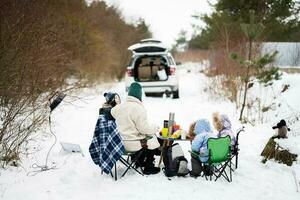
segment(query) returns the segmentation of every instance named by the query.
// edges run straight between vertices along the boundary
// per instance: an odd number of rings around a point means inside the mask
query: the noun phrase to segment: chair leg
[[[139,153],[139,154],[134,157],[134,160],[133,158],[129,164],[128,162],[129,158],[127,158],[127,162],[126,164],[126,160],[121,158],[120,161],[124,164],[125,164],[127,168],[124,173],[123,173],[121,177],[123,177],[128,171],[128,170],[132,168],[133,169],[141,175],[143,175],[143,173],[139,171],[136,167],[133,166],[142,154],[144,152],[142,151],[140,152]]]
[[[209,169],[210,181],[212,181],[212,173],[210,171],[212,167],[212,165],[209,165]]]
[[[216,181],[222,174],[222,172],[223,166],[222,166],[218,168],[216,166],[216,170],[218,174],[214,173],[215,177],[216,177],[215,180]],[[223,174],[223,176],[224,176],[224,175]]]
[[[231,161],[230,165],[230,169],[233,173],[235,169],[232,169],[236,167],[233,167],[233,164],[231,160],[230,163]],[[233,159],[233,157],[230,158]]]
[[[237,170],[238,166],[238,151],[235,156],[236,156],[235,163],[235,167]]]
[[[128,161],[123,158],[120,158],[120,162],[126,166],[127,167],[129,167],[129,163],[126,162]]]
[[[114,166],[115,170],[115,181],[117,181],[117,163],[115,163],[115,168]]]
[[[229,163],[230,169],[230,182],[232,182],[232,171],[231,168],[232,170],[232,166],[231,163],[232,165],[231,159]]]
[[[201,178],[202,177],[206,177],[205,178],[207,182],[208,179],[204,172],[202,171],[200,174]],[[204,174],[201,175],[202,172]]]
[[[123,165],[124,163],[127,167],[125,171],[121,176],[122,178],[128,171],[128,170],[132,168],[132,163],[129,164],[129,166],[127,162],[127,166],[124,161],[123,163]]]
[[[130,170],[128,169],[133,169],[138,173],[143,176],[144,174],[137,169],[137,168],[133,166],[135,163],[136,159],[134,159],[131,163],[130,162],[128,166],[127,164],[127,169],[125,171],[122,175],[121,177],[122,177]]]
[[[230,179],[227,174],[225,170],[229,163],[229,162],[228,160],[225,164],[220,167],[220,169],[217,168],[218,174],[219,175],[215,175],[216,177],[215,181],[222,176],[229,182],[230,182]],[[230,172],[231,174],[231,169]]]

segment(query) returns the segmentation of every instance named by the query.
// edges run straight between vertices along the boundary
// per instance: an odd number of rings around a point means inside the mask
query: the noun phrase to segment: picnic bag
[[[165,167],[163,169],[164,173],[167,177],[178,176],[184,176],[188,174],[189,172],[187,165],[188,161],[187,160],[184,156],[184,154],[179,144],[177,143],[167,147],[163,150],[163,162]]]

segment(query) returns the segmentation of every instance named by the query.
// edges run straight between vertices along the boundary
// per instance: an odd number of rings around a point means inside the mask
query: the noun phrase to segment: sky
[[[109,5],[117,5],[121,11],[127,22],[132,22],[136,21],[140,18],[143,18],[153,34],[153,37],[160,40],[169,47],[171,47],[181,30],[187,31],[187,36],[190,38],[193,32],[192,24],[196,24],[200,26],[204,26],[204,24],[193,18],[192,15],[198,14],[202,14],[211,13],[212,9],[208,2],[213,3],[217,0],[104,0]]]

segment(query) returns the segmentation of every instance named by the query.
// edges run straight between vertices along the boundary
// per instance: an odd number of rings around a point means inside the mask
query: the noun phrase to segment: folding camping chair
[[[143,176],[144,175],[143,172],[142,167],[138,162],[140,158],[144,153],[144,152],[146,149],[144,146],[141,150],[132,152],[133,151],[126,151],[125,149],[125,152],[121,158],[119,160],[126,168],[121,177],[124,177],[129,170],[131,169],[135,171],[139,174]],[[114,167],[114,176],[111,171],[111,176],[115,178],[116,181],[117,179],[117,162]],[[148,140],[152,138],[153,137],[148,136],[143,140]],[[134,141],[132,140],[131,140],[129,141]],[[142,141],[140,140],[139,140],[137,141]],[[123,141],[125,141],[124,139]]]
[[[222,176],[223,177],[229,182],[233,181],[232,180],[231,159],[231,141],[230,136],[225,136],[227,137],[213,138],[209,138],[208,141],[207,146],[208,144],[209,157],[208,162],[203,164],[208,165],[210,169],[213,167],[212,173],[210,173],[210,180],[212,180],[212,176],[216,176],[215,181]],[[229,165],[229,170],[230,176],[227,175],[226,170],[226,169]],[[207,179],[206,175],[205,176]]]
[[[132,169],[138,173],[143,176],[144,175],[140,165],[138,168],[136,165],[138,161],[138,160],[143,153],[144,152],[144,148],[137,152],[139,153],[135,152],[130,152],[126,151],[120,159],[119,161],[124,165],[125,165],[126,169],[125,170],[121,176],[122,177],[124,177],[127,172],[131,169]],[[114,174],[113,176],[111,171],[111,176],[115,178],[116,181],[117,179],[117,162],[114,167]],[[135,155],[134,157],[132,156]],[[126,157],[128,158],[123,158]]]
[[[208,157],[208,161],[204,163],[201,163],[207,166],[210,173],[208,175],[205,173],[202,174],[202,178],[204,175],[207,181],[208,180],[207,176],[209,176],[211,181],[212,180],[212,176],[216,176],[215,181],[222,176],[223,177],[229,182],[233,181],[232,180],[231,159],[231,141],[230,136],[225,136],[227,137],[213,138],[209,138],[207,144],[209,153]],[[190,151],[191,155],[192,156],[198,159],[199,155],[199,154],[193,151]],[[229,167],[229,170],[230,176],[227,175],[226,168]]]
[[[222,176],[223,177],[229,182],[233,181],[232,180],[231,159],[231,143],[230,136],[225,136],[227,137],[213,138],[209,138],[207,144],[209,153],[208,157],[208,161],[202,164],[206,165],[210,171],[209,175],[207,175],[203,173],[202,177],[205,176],[206,180],[208,180],[207,176],[209,176],[212,181],[212,176],[216,176],[215,181]],[[198,158],[199,154],[195,152],[191,151],[190,152],[192,157]],[[230,176],[227,175],[226,170],[227,166],[229,166],[229,168]]]

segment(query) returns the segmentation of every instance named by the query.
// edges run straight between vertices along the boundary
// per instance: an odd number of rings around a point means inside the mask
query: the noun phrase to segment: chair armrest
[[[153,136],[151,136],[147,135],[144,139],[145,140],[149,140],[153,138]]]
[[[239,148],[237,147],[239,143],[239,141],[238,143],[239,137],[239,135],[240,133],[246,131],[244,129],[246,128],[244,126],[238,130],[236,136],[236,141],[234,145],[233,146],[234,149]]]
[[[243,126],[239,129],[238,129],[237,133],[237,137],[238,137],[240,133],[245,131],[245,127]]]
[[[129,139],[125,140],[127,139],[122,139],[122,141],[138,141],[145,140],[149,140],[153,138],[153,136],[151,136],[147,135],[147,136],[144,137],[146,138],[132,140],[127,140]]]
[[[198,157],[200,154],[194,151],[189,150],[188,152],[193,156],[194,156]]]

